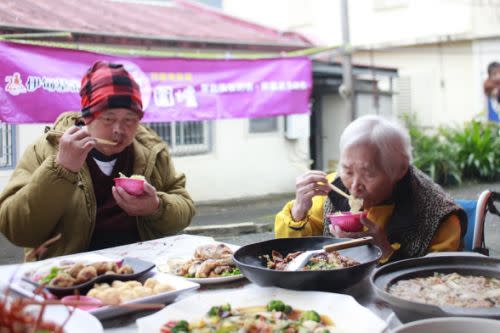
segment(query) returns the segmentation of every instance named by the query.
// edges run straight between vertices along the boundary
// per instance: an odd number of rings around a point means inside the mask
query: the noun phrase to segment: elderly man
[[[383,251],[381,262],[425,255],[432,251],[455,251],[460,249],[467,226],[466,214],[444,192],[423,173],[411,165],[411,145],[407,130],[392,122],[378,116],[365,116],[359,118],[346,127],[340,138],[340,157],[338,177],[334,174],[328,175],[321,171],[310,171],[298,178],[296,185],[296,199],[286,204],[275,220],[275,237],[294,237],[320,235],[355,238],[366,236],[373,236],[375,242]],[[350,207],[347,199],[330,189],[328,181],[357,198],[363,199],[363,209],[367,214],[367,219],[362,220],[365,227],[362,232],[345,232],[331,226],[327,215],[337,212],[349,211]]]
[[[174,234],[188,226],[195,212],[193,202],[185,188],[185,175],[176,172],[169,154],[167,145],[151,130],[138,124],[143,115],[139,86],[123,66],[99,61],[90,68],[83,78],[80,92],[82,111],[62,113],[52,128],[26,150],[0,198],[0,227],[3,234],[14,244],[34,249],[60,233],[63,237],[50,246],[43,255],[49,257],[131,243]],[[127,175],[143,175],[146,180],[143,194],[139,196],[130,195],[122,188],[113,186],[113,179],[120,173]]]

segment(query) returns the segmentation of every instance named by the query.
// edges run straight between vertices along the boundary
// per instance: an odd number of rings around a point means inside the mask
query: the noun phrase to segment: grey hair
[[[358,118],[348,125],[341,134],[340,141],[340,158],[342,161],[342,156],[345,150],[350,147],[359,144],[370,144],[375,146],[378,150],[381,166],[390,178],[397,177],[402,169],[406,170],[412,161],[412,149],[410,137],[407,129],[403,126],[396,122],[377,115],[367,115]]]

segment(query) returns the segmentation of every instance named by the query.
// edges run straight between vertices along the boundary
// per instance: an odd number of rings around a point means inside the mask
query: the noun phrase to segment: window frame
[[[213,126],[212,121],[205,120],[203,121],[170,122],[165,122],[145,123],[146,126],[154,130],[169,146],[169,151],[172,156],[190,156],[206,154],[212,152],[212,132]],[[177,142],[177,138],[178,126],[185,126],[191,123],[202,123],[202,132],[201,134],[203,142],[202,143],[188,144],[183,144],[185,137],[184,130],[180,134],[181,142]],[[158,127],[164,127],[164,131],[158,131]],[[170,138],[164,137],[167,131]],[[170,129],[166,129],[167,125]]]
[[[16,132],[17,134],[16,128],[17,129],[16,125],[0,122],[0,170],[4,170],[13,169],[17,162],[17,152],[16,147],[17,141]]]

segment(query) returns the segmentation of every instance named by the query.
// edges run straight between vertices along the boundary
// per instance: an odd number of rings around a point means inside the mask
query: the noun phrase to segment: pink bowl
[[[361,231],[364,225],[360,222],[361,217],[366,217],[367,214],[364,212],[353,213],[349,212],[343,212],[339,214],[332,214],[328,216],[329,219],[332,225],[336,225],[342,230],[346,232],[354,232]]]
[[[132,195],[138,196],[142,194],[144,190],[144,180],[140,179],[128,178],[114,178],[115,186],[123,188],[126,192]]]
[[[82,310],[89,311],[97,308],[101,306],[102,306],[102,301],[98,299],[93,297],[76,295],[71,295],[61,298],[61,303],[71,306],[73,306]],[[79,302],[86,303],[84,304],[76,304]]]

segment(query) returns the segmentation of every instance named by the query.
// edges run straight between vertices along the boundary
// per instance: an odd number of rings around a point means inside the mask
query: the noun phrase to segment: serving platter
[[[219,284],[224,283],[228,283],[230,282],[239,280],[244,278],[244,274],[238,274],[236,275],[219,277],[207,278],[184,278],[187,280],[195,283],[199,283],[201,285]]]
[[[73,294],[85,294],[96,283],[110,282],[116,280],[124,281],[137,279],[155,267],[154,263],[131,257],[127,257],[120,261],[119,262],[119,266],[128,265],[133,269],[133,273],[129,274],[108,273],[97,276],[85,282],[69,287],[59,287],[47,285],[44,288],[57,297],[60,297]],[[58,261],[52,261],[44,264],[33,270],[25,271],[23,278],[24,280],[37,286],[41,285],[37,282],[46,274],[48,274],[53,267],[59,267],[79,263],[89,264],[97,261],[91,261],[83,259],[73,258],[75,259],[65,259]],[[107,262],[112,261],[107,258],[99,261]]]
[[[303,310],[316,310],[319,314],[328,316],[336,326],[335,330],[331,332],[356,333],[379,333],[385,329],[386,323],[366,308],[357,303],[351,296],[333,293],[309,291],[295,291],[272,287],[264,288],[253,285],[249,285],[242,288],[200,292],[186,297],[151,315],[141,318],[136,321],[139,333],[151,333],[160,332],[162,326],[170,320],[183,320],[192,321],[200,318],[214,306],[221,305],[229,303],[233,308],[259,306],[265,305],[272,300],[280,300],[293,307]]]
[[[172,302],[180,295],[197,289],[201,286],[197,283],[192,282],[185,279],[168,274],[161,273],[155,270],[142,276],[138,281],[142,282],[151,277],[157,279],[158,281],[170,284],[175,289],[169,291],[146,297],[140,298],[122,303],[125,304],[139,304],[160,303],[167,304]],[[105,306],[88,311],[91,314],[100,319],[105,319],[137,311],[138,308],[121,306]]]
[[[172,251],[169,255],[161,258],[155,261],[158,271],[161,272],[177,276],[172,271],[171,267],[173,262],[184,262],[190,260],[193,256],[196,247],[190,247],[188,248],[183,248],[176,251]],[[222,284],[231,282],[239,280],[245,277],[242,273],[234,275],[215,277],[200,278],[192,277],[186,277],[178,276],[192,282],[197,283],[201,285]],[[203,244],[196,244],[197,246],[201,245],[218,244],[223,244],[227,246],[234,252],[240,248],[240,247],[236,245],[218,242],[214,241],[208,242],[203,242]]]
[[[167,283],[173,287],[173,290],[168,291],[154,295],[135,299],[127,302],[121,303],[126,305],[158,303],[167,304],[174,301],[179,295],[198,289],[200,284],[186,280],[185,278],[159,272],[155,268],[140,277],[137,281],[142,283],[149,278],[154,278],[161,282]],[[141,307],[133,307],[108,305],[85,311],[99,319],[106,319],[141,310]],[[42,300],[40,296],[34,296],[35,286],[23,280],[18,280],[9,285],[10,289],[25,297],[31,297],[40,300]]]
[[[403,260],[387,264],[375,270],[370,277],[370,281],[377,297],[388,304],[395,313],[400,321],[404,323],[417,320],[438,317],[476,317],[500,319],[500,307],[483,308],[479,307],[471,308],[437,305],[422,303],[401,298],[388,292],[389,287],[398,281],[411,278],[432,276],[436,273],[457,273],[466,276],[482,276],[500,279],[500,258],[487,257],[478,254],[474,255],[458,252],[448,252],[437,255],[429,255],[422,257]]]

